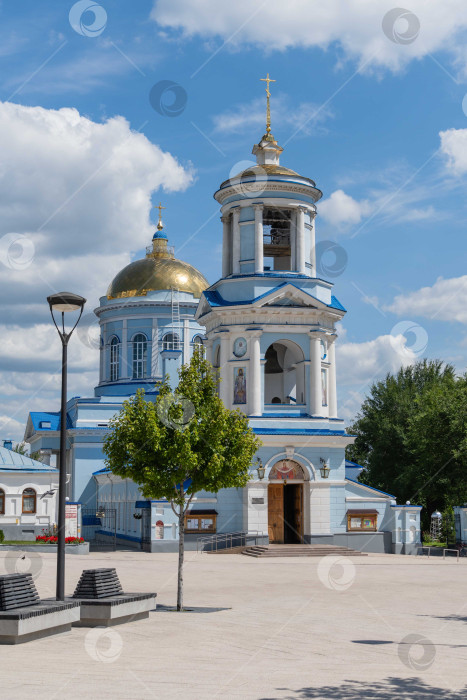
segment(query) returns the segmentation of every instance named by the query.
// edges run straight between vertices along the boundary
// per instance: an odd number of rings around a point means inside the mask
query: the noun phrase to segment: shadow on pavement
[[[381,681],[374,682],[354,681],[347,681],[340,685],[330,685],[318,687],[310,687],[294,690],[282,688],[277,689],[283,692],[287,691],[289,695],[279,697],[291,700],[310,698],[322,700],[330,699],[347,700],[402,700],[458,700],[464,700],[467,696],[467,685],[460,692],[429,685],[417,677],[409,678],[400,678],[390,677]],[[277,700],[272,696],[261,698],[261,700]]]

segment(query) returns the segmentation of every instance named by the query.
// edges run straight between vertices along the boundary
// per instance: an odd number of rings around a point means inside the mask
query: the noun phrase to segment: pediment
[[[306,307],[317,308],[316,306],[310,303],[305,303],[303,299],[302,299],[297,296],[286,295],[276,298],[263,305],[261,305],[265,307],[272,306],[300,307]]]
[[[255,306],[260,307],[275,307],[279,306],[301,308],[317,309],[327,306],[301,289],[290,284],[288,284],[272,290],[255,301]]]

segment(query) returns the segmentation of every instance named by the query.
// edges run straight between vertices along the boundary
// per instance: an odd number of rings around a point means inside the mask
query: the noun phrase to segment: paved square
[[[115,565],[125,591],[157,591],[160,609],[145,620],[106,630],[75,628],[72,633],[19,646],[0,648],[2,699],[103,698],[190,698],[194,700],[217,698],[340,698],[353,699],[434,698],[449,700],[467,697],[467,599],[466,594],[467,560],[451,561],[380,554],[343,560],[296,558],[260,560],[233,554],[210,555],[188,552],[185,573],[185,603],[194,610],[180,615],[162,607],[175,604],[177,554],[149,554],[132,551],[67,557],[67,593],[72,593],[82,569]],[[42,568],[35,582],[42,597],[54,595],[55,557],[51,553],[41,557]],[[0,554],[0,573],[4,573],[5,553]]]

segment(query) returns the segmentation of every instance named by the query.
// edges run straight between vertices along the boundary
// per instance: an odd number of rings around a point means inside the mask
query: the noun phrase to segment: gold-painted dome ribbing
[[[131,263],[118,273],[111,283],[107,291],[107,299],[113,299],[146,296],[148,292],[173,289],[193,294],[194,298],[199,298],[201,294],[209,285],[204,276],[195,268],[191,265],[175,258],[172,250],[168,248],[164,233],[160,238],[156,232],[151,251],[147,253],[145,258]]]

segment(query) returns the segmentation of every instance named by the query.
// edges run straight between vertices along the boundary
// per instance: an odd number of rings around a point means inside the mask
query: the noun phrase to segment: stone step
[[[367,556],[367,553],[358,551],[344,546],[324,545],[280,545],[260,546],[259,545],[246,547],[241,554],[258,558],[299,557],[307,556],[308,557],[320,557],[329,555],[340,556]]]

